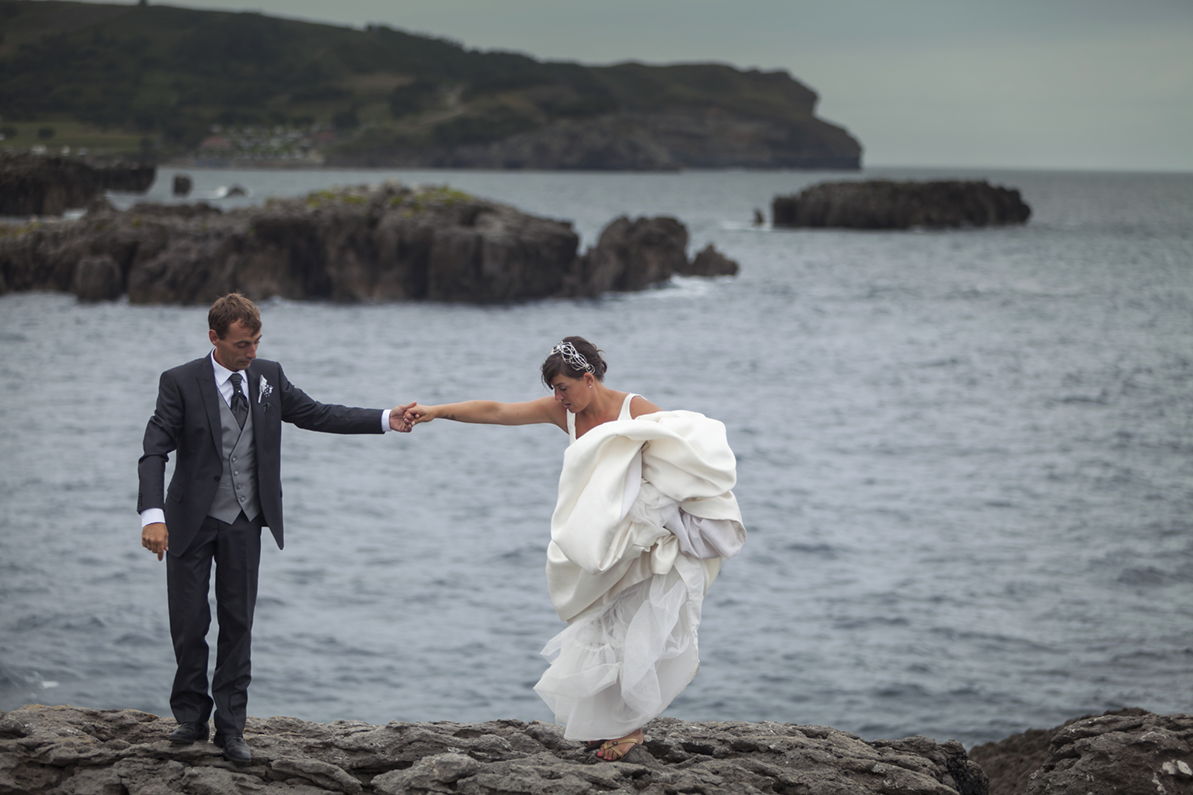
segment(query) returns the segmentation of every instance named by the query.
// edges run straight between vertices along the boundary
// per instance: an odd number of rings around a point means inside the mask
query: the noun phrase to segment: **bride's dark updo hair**
[[[597,380],[603,381],[607,366],[596,346],[579,336],[568,336],[556,345],[552,352],[543,363],[541,369],[542,380],[548,388],[552,388],[552,382],[555,377],[561,374],[574,379],[581,378],[585,372],[591,372]],[[593,369],[586,368],[584,364]]]

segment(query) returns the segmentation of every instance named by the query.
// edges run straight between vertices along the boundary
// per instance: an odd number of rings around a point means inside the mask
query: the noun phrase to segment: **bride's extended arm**
[[[522,425],[540,423],[562,425],[564,409],[551,396],[535,400],[516,403],[503,403],[495,401],[475,400],[457,403],[428,406],[416,404],[405,413],[406,420],[413,425],[429,422],[435,419],[447,419],[465,423],[507,425]]]

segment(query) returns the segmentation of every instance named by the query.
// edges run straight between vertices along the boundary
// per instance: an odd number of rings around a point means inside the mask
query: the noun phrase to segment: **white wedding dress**
[[[552,710],[570,740],[620,739],[660,714],[694,677],[699,666],[697,636],[703,597],[719,571],[722,558],[736,555],[746,536],[732,488],[736,481],[735,462],[721,423],[691,411],[662,412],[630,418],[631,394],[626,398],[617,421],[601,424],[576,439],[574,414],[568,413],[569,447],[566,451],[548,551],[547,576],[553,605],[569,626],[548,642],[542,653],[552,663],[534,688]]]

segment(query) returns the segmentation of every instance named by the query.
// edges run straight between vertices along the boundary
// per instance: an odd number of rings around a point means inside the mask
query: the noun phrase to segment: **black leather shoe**
[[[208,724],[204,722],[202,723],[182,723],[172,732],[168,736],[169,741],[178,744],[186,744],[206,741],[208,737]]]
[[[216,734],[213,740],[215,745],[224,749],[223,755],[227,760],[239,764],[244,764],[250,762],[252,758],[251,752],[242,735],[231,735],[227,736]]]

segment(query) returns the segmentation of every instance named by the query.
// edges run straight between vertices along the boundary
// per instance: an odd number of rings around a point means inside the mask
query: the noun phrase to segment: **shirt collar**
[[[236,371],[230,370],[219,363],[214,356],[214,348],[210,356],[213,367],[217,386],[221,386],[228,381],[231,375],[235,372],[240,372],[244,380],[247,384],[247,373],[243,371]]]

